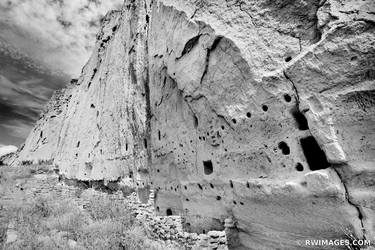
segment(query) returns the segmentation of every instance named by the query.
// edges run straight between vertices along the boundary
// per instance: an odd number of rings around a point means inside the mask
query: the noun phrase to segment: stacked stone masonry
[[[83,209],[86,209],[94,199],[101,200],[100,197],[104,196],[109,199],[114,203],[123,202],[127,204],[132,214],[136,219],[140,225],[144,227],[149,238],[159,242],[161,246],[173,246],[173,249],[214,249],[223,250],[228,249],[226,243],[226,236],[224,231],[211,231],[206,234],[200,234],[185,232],[182,226],[182,218],[179,216],[156,216],[152,197],[153,193],[152,191],[147,203],[141,203],[136,193],[125,196],[121,191],[106,192],[98,186],[90,188],[84,187],[85,184],[78,182],[73,183],[62,179],[52,171],[37,173],[27,180],[23,179],[16,182],[15,191],[24,194],[21,196],[13,193],[8,196],[1,196],[0,199],[1,208],[0,217],[1,224],[0,231],[6,227],[7,231],[14,231],[12,227],[12,222],[2,215],[7,215],[6,211],[11,208],[15,201],[14,197],[26,197],[26,200],[18,201],[26,204],[36,198],[47,197],[53,196],[63,200],[66,199],[72,200]],[[20,233],[15,231],[15,234]]]

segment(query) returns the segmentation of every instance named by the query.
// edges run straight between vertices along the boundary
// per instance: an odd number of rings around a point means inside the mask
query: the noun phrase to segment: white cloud
[[[110,10],[120,8],[124,0],[0,0],[0,125],[0,144],[18,144],[22,142],[29,132],[33,121],[38,118],[39,113],[54,89],[61,88],[72,77],[77,77],[80,73],[83,66],[92,52],[92,48],[95,42],[95,36],[99,28],[99,20]]]
[[[0,144],[0,157],[1,157],[8,154],[16,152],[18,148],[14,146],[11,145],[7,146],[1,146]]]
[[[11,0],[0,2],[0,27],[2,31],[0,35],[0,39],[4,40],[18,49],[33,59],[42,63],[55,70],[59,70],[70,75],[78,75],[81,68],[87,60],[94,44],[100,18],[106,14],[110,9],[118,9],[121,5],[123,0],[102,1],[98,0]]]

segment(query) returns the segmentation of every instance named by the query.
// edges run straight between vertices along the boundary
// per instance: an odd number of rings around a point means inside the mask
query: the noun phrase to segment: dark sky
[[[0,0],[0,145],[14,145],[18,146],[23,143],[45,105],[51,96],[54,90],[62,88],[72,78],[76,78],[90,55],[100,23],[101,19],[108,10],[120,8],[123,0],[10,0]]]
[[[0,144],[7,144],[17,145],[22,144],[29,131],[38,117],[43,108],[55,89],[62,88],[68,80],[70,76],[62,76],[54,75],[49,72],[44,72],[34,67],[29,63],[27,58],[14,58],[7,53],[3,49],[0,53],[0,140]]]

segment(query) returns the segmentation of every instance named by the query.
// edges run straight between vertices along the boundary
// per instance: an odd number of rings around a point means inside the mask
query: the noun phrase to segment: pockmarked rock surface
[[[125,1],[122,11],[108,13],[98,34],[94,53],[82,71],[81,77],[66,89],[56,94],[15,160],[14,164],[32,161],[53,161],[64,178],[117,184],[139,191],[140,196],[147,197],[150,187],[156,191],[155,208],[159,215],[183,215],[185,231],[200,233],[226,229],[229,248],[268,249],[309,249],[302,242],[313,239],[342,239],[350,236],[375,241],[375,201],[374,190],[375,162],[375,2],[370,0],[282,1],[239,1],[148,0],[144,1]]]

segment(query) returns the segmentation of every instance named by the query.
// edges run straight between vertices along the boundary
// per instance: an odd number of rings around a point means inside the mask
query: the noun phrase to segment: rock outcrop
[[[87,181],[117,182],[138,190],[144,197],[150,187],[156,190],[155,209],[161,215],[183,215],[185,230],[198,233],[226,229],[231,248],[268,249],[299,249],[310,248],[303,243],[309,239],[339,239],[351,236],[361,239],[375,240],[375,202],[373,177],[375,177],[375,14],[375,4],[372,0],[280,1],[221,1],[146,0],[125,2],[122,11],[109,12],[98,35],[95,50],[77,82],[55,96],[23,147],[16,162],[39,161],[53,161],[65,178]]]

